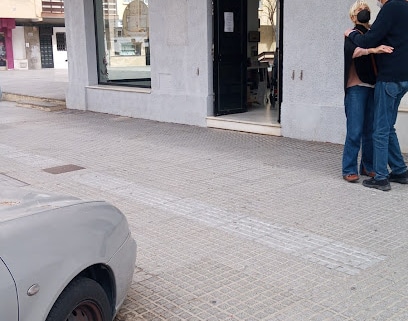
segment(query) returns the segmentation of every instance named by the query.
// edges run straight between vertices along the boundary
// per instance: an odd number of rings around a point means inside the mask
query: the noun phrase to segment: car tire
[[[112,321],[112,314],[108,298],[103,288],[94,280],[87,278],[79,278],[72,281],[63,291],[53,306],[48,315],[46,321],[73,321],[77,320],[98,321]]]

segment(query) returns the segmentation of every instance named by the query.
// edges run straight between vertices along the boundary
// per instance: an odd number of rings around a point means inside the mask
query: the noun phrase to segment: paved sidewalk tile
[[[2,101],[0,107],[0,178],[18,186],[28,185],[87,199],[104,199],[119,207],[127,216],[134,236],[138,243],[138,253],[132,288],[115,321],[159,320],[310,321],[403,321],[408,320],[408,237],[407,186],[392,183],[392,190],[386,193],[345,182],[341,176],[341,162],[342,146],[337,145],[163,123],[95,113],[67,110],[50,113],[17,107],[14,103]]]

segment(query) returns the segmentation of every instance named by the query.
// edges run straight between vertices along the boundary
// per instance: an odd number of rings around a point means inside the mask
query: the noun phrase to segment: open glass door
[[[247,98],[246,87],[247,42],[247,0],[214,0],[214,90],[215,98],[214,113],[216,116],[243,112],[247,111],[246,102]]]

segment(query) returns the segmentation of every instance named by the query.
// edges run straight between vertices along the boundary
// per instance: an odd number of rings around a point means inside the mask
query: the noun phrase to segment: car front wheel
[[[94,280],[87,278],[78,278],[71,282],[63,291],[53,306],[46,320],[47,321],[111,321],[112,319],[110,304],[107,295],[101,286]]]

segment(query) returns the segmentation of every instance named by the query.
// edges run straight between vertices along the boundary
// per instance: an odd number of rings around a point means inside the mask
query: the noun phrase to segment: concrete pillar
[[[28,63],[28,69],[33,70],[38,70],[42,68],[41,61],[41,55],[39,35],[39,30],[37,26],[25,26],[24,29],[24,35],[26,46],[25,50]]]
[[[86,86],[98,84],[97,71],[95,30],[94,17],[93,0],[71,0],[65,2],[65,19],[67,43],[68,68],[69,82],[66,102],[67,108],[83,110],[87,110],[86,91]]]

